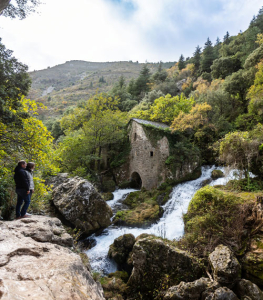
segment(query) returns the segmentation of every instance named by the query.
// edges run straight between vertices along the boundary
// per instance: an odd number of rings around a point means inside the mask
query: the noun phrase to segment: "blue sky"
[[[29,66],[30,70],[46,68],[70,60],[103,61],[114,61],[129,60],[142,62],[149,61],[177,61],[181,53],[186,57],[191,56],[197,45],[203,46],[208,36],[214,43],[218,36],[221,41],[227,30],[232,35],[236,35],[241,30],[246,30],[253,16],[257,14],[263,4],[261,0],[141,0],[75,0],[42,0],[43,4],[39,6],[37,14],[33,14],[21,21],[0,17],[0,36],[3,42],[9,49],[14,50],[14,55]]]

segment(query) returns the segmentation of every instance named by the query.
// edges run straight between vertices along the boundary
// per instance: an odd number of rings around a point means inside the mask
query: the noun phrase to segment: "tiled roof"
[[[142,119],[133,118],[130,120],[132,120],[140,124],[149,125],[159,128],[164,129],[168,129],[169,127],[169,126],[163,123],[156,122],[144,120]]]

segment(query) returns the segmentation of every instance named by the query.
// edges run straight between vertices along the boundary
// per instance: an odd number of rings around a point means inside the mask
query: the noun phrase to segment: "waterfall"
[[[170,194],[170,198],[167,203],[163,206],[164,212],[163,216],[158,223],[154,224],[148,228],[131,228],[112,225],[107,228],[98,236],[95,234],[88,238],[96,245],[86,252],[90,260],[92,269],[106,274],[117,271],[116,265],[106,256],[110,246],[116,238],[124,234],[131,233],[136,237],[143,233],[154,234],[171,240],[176,239],[183,235],[184,231],[184,226],[182,218],[183,213],[187,212],[188,205],[196,191],[200,189],[204,180],[211,178],[211,172],[217,167],[213,166],[204,166],[202,169],[202,175],[198,179],[182,183],[175,186]],[[128,194],[137,190],[131,189],[123,189],[114,191],[114,199],[107,202],[112,208],[114,213],[120,209],[122,202]],[[234,179],[234,173],[232,170],[226,177],[215,180],[210,183],[210,185],[218,185],[216,184],[225,185],[230,179]],[[219,169],[224,170],[223,168],[216,168]]]

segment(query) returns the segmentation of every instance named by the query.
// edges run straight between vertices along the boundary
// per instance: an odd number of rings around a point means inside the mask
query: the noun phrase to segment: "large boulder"
[[[201,298],[202,292],[206,290],[212,283],[209,279],[205,278],[201,278],[193,282],[181,282],[179,285],[169,288],[164,297],[164,300],[198,300]]]
[[[201,263],[185,251],[183,251],[175,247],[170,243],[162,239],[151,236],[146,237],[142,236],[142,238],[137,240],[133,247],[132,253],[133,267],[132,273],[127,284],[135,290],[138,290],[144,292],[152,291],[157,288],[169,279],[169,286],[178,284],[182,281],[192,281],[202,277],[203,269]]]
[[[131,234],[125,234],[115,239],[113,244],[111,244],[108,253],[109,258],[111,258],[119,265],[121,269],[124,269],[131,273],[132,267],[128,261],[129,256],[133,248],[135,241],[135,237]]]
[[[209,261],[213,271],[213,276],[215,281],[219,282],[219,283],[228,287],[232,287],[236,281],[240,278],[241,274],[241,269],[240,265],[238,261],[231,250],[227,247],[222,245],[219,245],[209,256]]]
[[[238,296],[242,299],[246,297],[252,300],[263,300],[263,294],[262,292],[257,285],[248,280],[242,279],[236,284],[235,291],[237,295]]]
[[[204,299],[205,300],[239,300],[235,293],[231,290],[226,287],[219,287],[215,292]]]
[[[78,177],[72,178],[67,178],[53,190],[53,200],[54,204],[63,216],[71,223],[76,227],[80,229],[87,234],[90,234],[102,228],[108,227],[111,223],[112,210],[102,198],[93,185],[88,181],[82,178]]]
[[[32,216],[31,218],[10,222],[0,222],[0,296],[1,300],[8,300],[21,299],[34,300],[38,299],[45,300],[68,300],[72,299],[77,300],[84,300],[89,299],[100,300],[104,299],[101,286],[94,281],[90,273],[83,263],[79,255],[63,245],[72,246],[72,240],[62,227],[61,223],[58,219],[39,216]]]

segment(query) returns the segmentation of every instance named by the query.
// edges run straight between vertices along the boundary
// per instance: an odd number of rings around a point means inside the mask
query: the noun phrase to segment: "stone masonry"
[[[165,162],[169,155],[169,144],[168,140],[165,136],[158,141],[157,145],[153,146],[151,142],[147,137],[145,130],[144,124],[154,126],[158,128],[170,128],[166,125],[161,123],[147,121],[139,119],[132,119],[130,123],[129,132],[129,138],[131,145],[131,150],[129,160],[129,173],[130,179],[137,181],[141,179],[141,186],[149,190],[158,186],[165,181],[166,177],[166,169]]]

